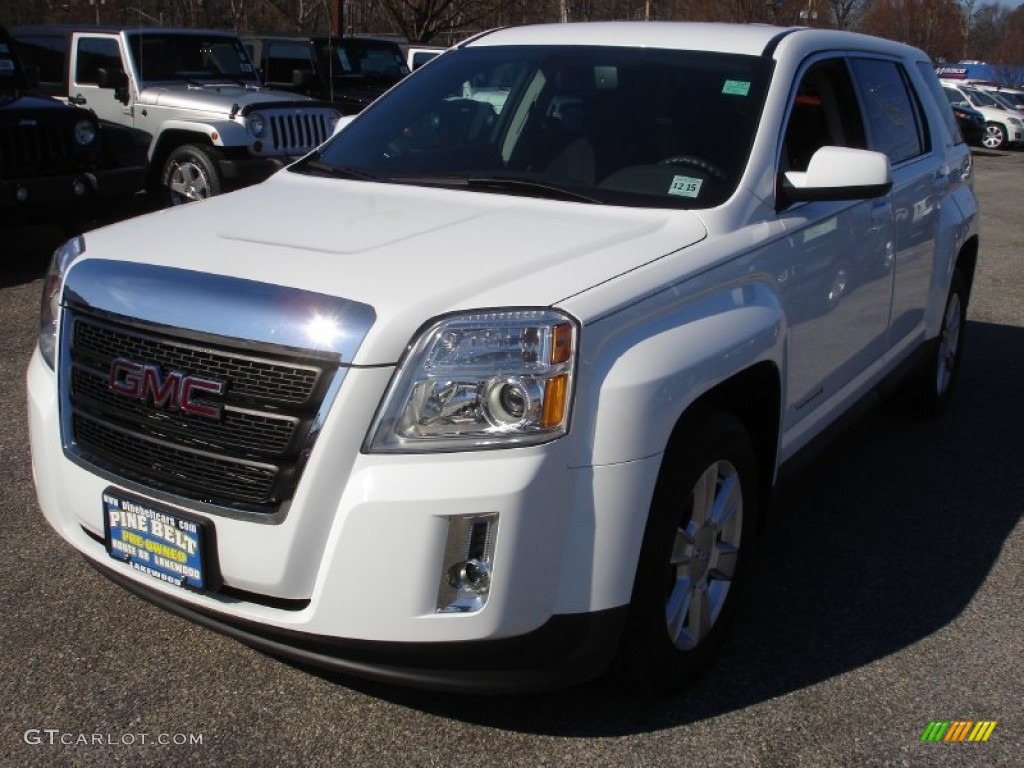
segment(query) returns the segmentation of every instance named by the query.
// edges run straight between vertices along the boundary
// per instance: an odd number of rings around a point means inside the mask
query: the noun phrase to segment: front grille
[[[126,480],[195,500],[258,513],[274,513],[293,495],[310,433],[338,364],[280,350],[256,351],[219,338],[196,338],[122,324],[79,312],[70,312],[71,363],[68,378],[72,451],[79,457]],[[217,408],[217,418],[186,412],[175,405],[174,386],[180,386],[172,374],[224,382],[223,394],[202,391],[192,402]],[[115,359],[146,367],[154,374],[149,388],[129,394],[111,388],[111,370]],[[165,386],[167,398],[155,396]]]
[[[312,150],[328,138],[330,134],[329,128],[328,111],[281,111],[268,113],[270,130],[270,145],[276,153],[295,155],[304,154]]]
[[[0,175],[44,175],[49,172],[67,169],[73,163],[70,127],[61,123],[43,123],[35,122],[30,125],[11,124],[11,123],[0,124]]]

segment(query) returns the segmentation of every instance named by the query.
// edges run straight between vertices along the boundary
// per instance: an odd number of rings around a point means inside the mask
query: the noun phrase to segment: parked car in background
[[[99,121],[90,110],[64,104],[38,91],[39,71],[32,66],[26,70],[6,29],[0,26],[0,224],[62,221],[72,229],[92,214],[94,205],[100,200],[132,193],[144,182],[144,166],[117,163],[111,135],[103,135]]]
[[[411,72],[414,71],[444,52],[448,48],[440,46],[431,46],[412,44],[408,44],[405,48],[407,64]]]
[[[78,106],[86,107],[100,119],[104,127],[148,169],[147,184],[168,205],[204,200],[230,189],[261,181],[288,163],[312,150],[331,134],[340,113],[334,105],[291,93],[264,88],[237,35],[225,32],[162,28],[69,26],[18,27],[13,31],[23,55],[38,67],[48,92]]]
[[[44,283],[38,343],[26,372],[33,475],[41,509],[51,525],[109,579],[165,608],[278,656],[394,683],[474,691],[527,690],[574,683],[611,671],[643,693],[676,690],[707,669],[740,609],[757,536],[778,482],[808,449],[882,391],[897,386],[913,414],[933,417],[947,405],[957,381],[980,242],[972,158],[925,52],[892,41],[825,29],[654,22],[562,24],[496,29],[457,46],[394,87],[308,156],[261,184],[208,202],[122,222],[68,241],[56,253]],[[152,638],[175,650],[176,621]]]
[[[972,146],[982,146],[986,136],[986,122],[984,116],[977,110],[963,103],[950,104],[958,124],[965,141]]]
[[[1012,106],[1019,111],[1024,109],[1024,89],[997,85],[989,83],[974,83],[972,84],[980,90],[998,97]]]
[[[261,78],[270,87],[287,90],[335,103],[347,115],[357,114],[410,72],[401,48],[394,40],[365,37],[344,37],[246,34],[241,37],[250,56],[257,66]]]
[[[973,86],[957,80],[941,80],[943,90],[951,104],[963,104],[979,111],[984,117],[986,124],[986,134],[983,140],[983,146],[989,149],[999,149],[1024,145],[1024,120],[1013,110],[1009,109],[987,93]]]

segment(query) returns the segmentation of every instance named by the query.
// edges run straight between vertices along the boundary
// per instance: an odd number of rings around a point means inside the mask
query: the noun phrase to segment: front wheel
[[[985,127],[985,133],[981,142],[985,148],[994,150],[1004,148],[1007,143],[1007,134],[1005,128],[1001,125],[997,123],[987,123]]]
[[[678,689],[705,670],[723,642],[749,568],[751,543],[756,526],[759,496],[756,459],[752,441],[741,423],[728,412],[716,411],[687,419],[682,439],[666,453],[651,506],[636,574],[631,603],[615,666],[620,678],[630,688],[643,693],[664,693]]]
[[[223,180],[212,150],[200,145],[184,145],[172,151],[165,162],[161,177],[161,188],[166,204],[173,206],[195,201],[203,201],[221,193],[223,185]]]

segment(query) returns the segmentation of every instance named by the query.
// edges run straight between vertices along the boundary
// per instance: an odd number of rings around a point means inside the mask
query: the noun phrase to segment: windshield
[[[732,195],[744,168],[759,120],[772,65],[760,57],[616,47],[483,47],[456,49],[404,81],[360,115],[315,156],[292,168],[297,172],[324,173],[397,182],[560,197],[624,205],[691,208],[717,205]]]
[[[16,59],[10,43],[6,38],[0,38],[0,89],[20,89],[25,87],[25,81]]]
[[[1019,109],[1019,106],[1010,98],[1006,94],[998,92],[989,92],[988,94],[1007,110],[1015,111]]]
[[[1003,108],[991,95],[975,89],[964,89],[972,105],[976,107],[982,107],[1002,109]]]
[[[131,54],[140,79],[144,81],[193,80],[235,81],[245,84],[258,85],[259,81],[254,69],[240,41],[234,37],[199,34],[135,34],[129,35]]]

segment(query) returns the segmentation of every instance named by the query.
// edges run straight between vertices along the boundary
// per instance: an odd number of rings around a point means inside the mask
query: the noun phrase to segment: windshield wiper
[[[556,200],[604,204],[602,200],[554,184],[527,179],[506,177],[422,176],[397,176],[392,181],[417,185],[455,187],[483,191],[501,192]]]
[[[322,161],[318,152],[314,151],[307,159],[293,166],[291,170],[298,172],[304,172],[317,175],[356,180],[377,181],[383,180],[370,173],[353,168],[333,165]]]
[[[465,180],[467,185],[470,189],[491,190],[501,192],[508,192],[557,200],[583,202],[594,204],[604,204],[601,200],[577,191],[546,182],[541,182],[527,179],[496,177],[471,177]]]

